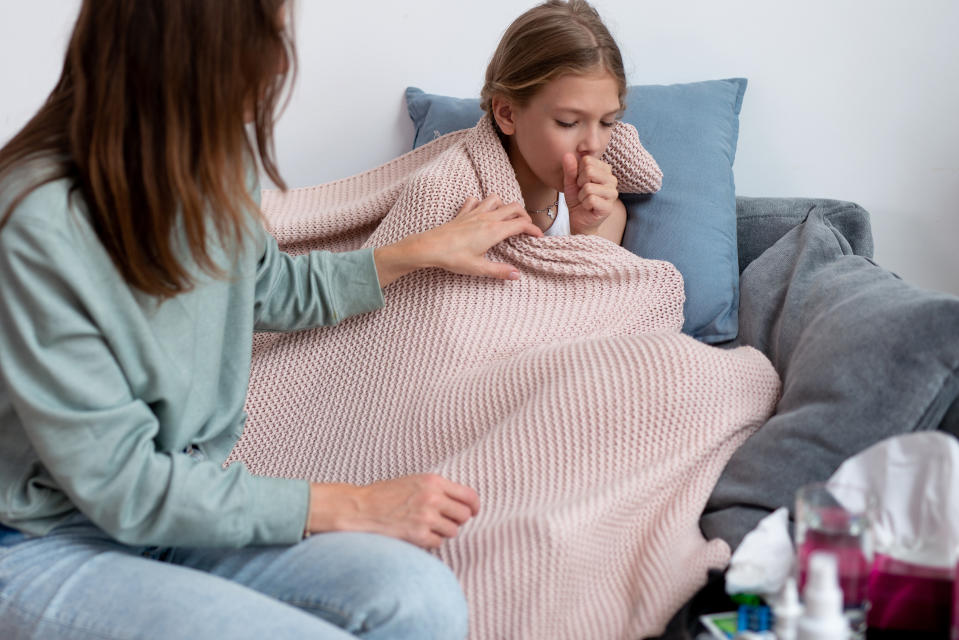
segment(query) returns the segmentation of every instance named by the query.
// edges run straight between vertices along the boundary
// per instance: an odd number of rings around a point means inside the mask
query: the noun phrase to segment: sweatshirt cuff
[[[309,482],[305,480],[259,476],[255,476],[254,489],[250,518],[253,525],[251,545],[282,545],[295,544],[303,538],[309,513]]]
[[[337,254],[334,266],[336,272],[329,279],[331,283],[339,283],[343,291],[349,291],[349,295],[342,295],[338,297],[340,319],[382,308],[385,302],[375,265],[373,247]]]

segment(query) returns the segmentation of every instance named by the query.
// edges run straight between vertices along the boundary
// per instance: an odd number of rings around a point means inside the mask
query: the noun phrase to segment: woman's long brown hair
[[[0,216],[0,231],[17,205],[36,187],[66,177],[82,195],[90,211],[96,233],[126,282],[146,293],[166,298],[191,289],[195,282],[186,257],[208,273],[223,275],[209,254],[211,230],[220,242],[240,242],[256,208],[248,192],[248,176],[258,163],[274,183],[285,188],[274,161],[273,130],[277,108],[288,78],[296,73],[293,39],[284,21],[284,0],[84,0],[70,41],[60,79],[42,108],[0,151],[0,180],[33,159],[52,169],[24,188]],[[180,226],[191,255],[185,257],[175,241]],[[246,131],[250,119],[252,135]]]

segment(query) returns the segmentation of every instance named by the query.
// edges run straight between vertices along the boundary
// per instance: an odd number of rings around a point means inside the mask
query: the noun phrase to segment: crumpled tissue
[[[731,595],[742,593],[749,593],[763,596],[769,601],[779,594],[788,576],[792,575],[795,563],[795,552],[788,528],[789,510],[785,507],[781,507],[761,520],[756,527],[745,536],[731,557],[730,564],[725,576],[725,589]]]

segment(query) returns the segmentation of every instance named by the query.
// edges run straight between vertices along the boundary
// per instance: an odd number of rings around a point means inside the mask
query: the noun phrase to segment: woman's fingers
[[[471,275],[483,276],[503,280],[514,280],[519,279],[520,275],[517,269],[509,264],[491,261],[484,258],[477,262],[468,272]]]
[[[405,538],[407,542],[411,542],[417,546],[426,549],[435,549],[441,545],[446,538],[432,531],[419,532],[409,538]]]
[[[516,235],[525,234],[537,237],[542,237],[543,233],[542,229],[535,225],[527,215],[525,218],[516,218],[503,227],[505,234],[500,240]]]
[[[471,196],[467,198],[457,215],[463,215],[470,212],[476,207],[479,202],[477,198]]]
[[[470,507],[460,502],[451,500],[440,508],[440,515],[449,520],[457,525],[461,525],[468,521],[474,514]]]
[[[453,500],[465,506],[473,516],[479,511],[479,496],[475,490],[467,486],[452,482],[447,480],[448,485],[445,489],[446,495]]]
[[[457,215],[460,216],[467,216],[470,214],[478,215],[488,211],[494,210],[501,206],[502,202],[500,198],[497,194],[492,194],[481,200],[475,197],[469,197],[464,204]]]
[[[538,237],[542,235],[542,230],[533,223],[530,216],[523,206],[516,202],[506,205],[500,204],[492,206],[499,201],[498,196],[492,196],[482,202],[472,211],[472,215],[469,220],[463,219],[464,231],[482,236],[482,253],[505,238],[522,233]],[[479,223],[477,227],[472,227],[471,222]]]
[[[490,211],[494,211],[503,206],[502,201],[498,195],[494,194],[488,196],[481,201],[474,210],[475,213],[479,215]]]
[[[467,198],[455,217],[459,218],[463,218],[467,217],[488,211],[496,207],[500,204],[500,199],[498,195],[493,194],[482,200],[472,196]]]
[[[486,247],[479,256],[485,256],[486,251],[493,246],[500,243],[507,238],[524,234],[536,237],[542,237],[544,232],[531,221],[528,217],[519,217],[508,220],[497,222],[488,228],[489,234],[484,243]]]
[[[522,205],[518,202],[514,202],[509,204],[500,206],[491,212],[493,215],[494,219],[503,220],[507,220],[513,218],[522,218],[531,219],[528,213]]]
[[[382,481],[359,489],[358,511],[345,528],[379,532],[401,538],[423,547],[432,548],[439,546],[444,539],[456,536],[460,529],[479,509],[479,498],[475,491],[441,476],[427,473]]]
[[[443,538],[453,538],[458,534],[459,526],[451,520],[440,516],[432,525],[431,532]]]
[[[504,205],[498,195],[494,194],[482,199],[468,198],[454,218],[444,224],[419,234],[417,244],[421,264],[439,267],[458,274],[486,276],[503,279],[514,279],[519,276],[518,271],[509,265],[489,261],[485,256],[488,250],[506,238],[523,233],[538,237],[543,235],[524,208],[517,202]]]
[[[493,220],[505,220],[517,217],[530,217],[519,201],[508,204],[503,204],[499,196],[494,194],[477,203],[478,204],[468,212],[474,214],[474,217],[481,217],[485,216]]]
[[[428,548],[438,547],[444,540],[458,535],[460,527],[477,513],[479,506],[479,498],[475,491],[469,487],[455,483],[441,476],[426,474],[420,477],[423,479],[422,485],[425,492],[421,504],[422,514],[417,518],[423,525],[416,525],[416,543]]]

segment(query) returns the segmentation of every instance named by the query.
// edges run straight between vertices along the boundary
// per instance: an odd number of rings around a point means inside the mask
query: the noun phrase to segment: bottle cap
[[[779,640],[795,640],[797,633],[797,622],[803,611],[799,598],[797,585],[795,577],[788,577],[781,592],[779,600],[773,608],[775,622],[774,627],[776,635]]]
[[[809,555],[807,582],[803,591],[805,607],[804,612],[798,623],[799,640],[846,640],[849,636],[849,625],[843,614],[843,596],[838,579],[838,562],[836,556],[831,553],[823,551],[815,551]]]
[[[804,590],[805,607],[807,615],[814,617],[826,617],[838,614],[841,615],[843,603],[843,595],[838,583],[838,565],[836,556],[831,553],[820,551],[811,553],[809,558],[807,583]]]

